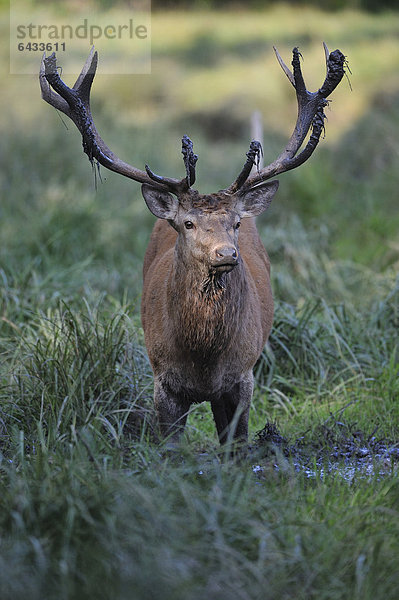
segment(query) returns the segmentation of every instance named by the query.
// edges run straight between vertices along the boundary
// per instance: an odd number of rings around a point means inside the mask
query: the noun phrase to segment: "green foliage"
[[[2,465],[0,504],[1,547],[0,588],[3,599],[27,597],[40,598],[167,598],[187,599],[208,598],[318,598],[347,599],[372,597],[394,599],[397,591],[396,560],[398,549],[398,524],[392,517],[398,510],[398,478],[394,477],[372,484],[358,478],[351,485],[334,475],[327,481],[305,479],[288,468],[255,476],[246,465],[209,463],[200,467],[187,456],[183,464],[165,462],[162,467],[150,454],[151,467],[142,466],[139,471],[112,472],[109,462],[99,465],[90,461],[90,455],[83,447],[71,449],[62,460],[39,451],[35,460],[23,455],[20,447],[18,474],[13,465]]]
[[[139,438],[144,434],[145,422],[150,425],[152,412],[149,408],[149,365],[128,313],[120,307],[116,312],[109,299],[108,306],[103,307],[104,301],[91,307],[84,301],[80,305],[75,303],[73,311],[63,303],[57,309],[32,317],[28,325],[22,329],[17,352],[9,357],[10,378],[0,412],[3,416],[3,451],[7,451],[12,438],[12,432],[17,423],[31,451],[39,444],[45,444],[47,453],[59,444],[72,444],[81,435],[97,435],[104,438],[110,446],[121,447],[121,435],[132,435]],[[5,343],[5,357],[14,346],[10,341]]]
[[[188,10],[197,9],[211,9],[215,10],[220,9],[258,9],[273,6],[271,5],[282,3],[281,0],[250,0],[244,3],[237,0],[195,0],[193,3],[186,0],[152,0],[152,4],[153,8],[160,10],[167,8],[172,9],[183,9]],[[380,11],[386,9],[397,9],[397,0],[294,0],[290,3],[296,7],[301,5],[312,6],[328,11],[335,11],[347,8],[362,9],[368,11]],[[98,4],[103,7],[108,7],[112,6],[111,0],[97,0]],[[123,4],[128,0],[119,0]],[[284,4],[288,3],[284,0]]]

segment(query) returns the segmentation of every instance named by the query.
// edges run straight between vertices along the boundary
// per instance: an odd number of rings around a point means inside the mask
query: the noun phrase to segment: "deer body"
[[[207,265],[201,264],[196,267],[181,258],[177,232],[165,221],[159,220],[155,225],[145,257],[143,272],[142,320],[148,352],[155,378],[155,402],[160,418],[161,428],[165,435],[172,432],[176,422],[175,438],[184,424],[187,411],[192,403],[206,401],[211,403],[216,425],[221,441],[227,438],[228,426],[237,407],[240,407],[235,437],[246,439],[249,409],[253,386],[252,369],[262,350],[270,332],[273,316],[273,302],[270,284],[270,261],[257,232],[254,218],[244,218],[239,233],[239,262],[231,272],[210,276]]]
[[[279,184],[269,179],[304,163],[315,150],[324,127],[324,109],[328,98],[344,76],[345,56],[338,50],[330,53],[324,43],[327,72],[323,85],[315,92],[308,92],[302,75],[299,48],[293,48],[292,73],[275,49],[277,58],[297,94],[298,116],[292,136],[277,160],[260,169],[261,144],[255,140],[251,142],[246,161],[236,180],[227,188],[211,195],[202,195],[194,189],[196,158],[190,138],[182,136],[182,153],[187,175],[181,180],[158,176],[146,166],[144,171],[126,163],[110,150],[98,133],[92,118],[89,97],[97,66],[98,54],[92,50],[73,88],[67,87],[58,74],[55,54],[43,58],[40,73],[40,84],[44,100],[71,118],[82,135],[83,149],[90,161],[141,183],[143,196],[148,208],[159,219],[154,228],[145,257],[143,273],[142,319],[148,353],[154,373],[154,397],[162,433],[176,441],[184,425],[190,404],[206,400],[210,402],[221,443],[230,437],[245,441],[247,437],[248,414],[253,388],[252,369],[269,335],[273,317],[273,301],[270,286],[270,263],[256,230],[254,218],[268,208]],[[305,147],[301,149],[310,130],[311,132]]]

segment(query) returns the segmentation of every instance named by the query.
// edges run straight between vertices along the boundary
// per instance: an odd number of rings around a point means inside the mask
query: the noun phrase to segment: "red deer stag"
[[[318,144],[324,125],[326,99],[341,81],[344,73],[345,57],[339,50],[329,53],[325,45],[327,75],[321,88],[313,93],[307,91],[301,71],[299,49],[293,48],[292,73],[275,49],[278,61],[295,89],[298,103],[298,118],[292,135],[286,147],[274,162],[259,170],[260,142],[251,142],[246,161],[236,180],[228,188],[205,196],[194,189],[196,157],[189,137],[183,136],[182,145],[186,176],[181,180],[155,175],[147,165],[144,171],[124,162],[110,150],[98,134],[91,115],[89,96],[97,65],[97,54],[92,50],[73,88],[68,88],[58,75],[55,55],[43,57],[40,80],[43,99],[72,119],[82,135],[83,149],[89,159],[142,184],[142,193],[149,209],[157,218],[144,259],[144,280],[141,312],[147,350],[154,374],[154,399],[162,434],[174,443],[182,432],[190,405],[206,400],[210,402],[220,441],[224,443],[228,439],[245,442],[248,435],[248,417],[253,388],[253,368],[269,336],[273,319],[273,301],[270,283],[270,262],[256,229],[255,217],[267,209],[278,187],[278,182],[266,180],[299,166],[309,158]],[[311,133],[303,150],[299,152],[310,129]]]

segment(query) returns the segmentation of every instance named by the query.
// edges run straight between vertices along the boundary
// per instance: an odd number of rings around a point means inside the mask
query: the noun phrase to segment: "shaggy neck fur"
[[[214,360],[234,343],[234,340],[239,333],[241,311],[246,301],[246,285],[244,265],[240,263],[230,273],[213,274],[208,272],[204,267],[186,267],[181,262],[175,261],[172,278],[170,282],[170,302],[169,311],[178,339],[179,346],[184,350],[194,353],[204,359]]]

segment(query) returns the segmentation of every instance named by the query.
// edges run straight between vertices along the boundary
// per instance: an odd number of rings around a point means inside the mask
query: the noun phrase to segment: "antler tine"
[[[329,55],[330,55],[328,48],[325,42],[323,42],[323,46],[325,54],[326,66],[326,71],[328,72]]]
[[[247,159],[241,171],[233,185],[237,188],[232,191],[230,187],[227,192],[232,193],[241,188],[245,182],[248,178],[254,165],[256,166],[259,173],[259,166],[261,158],[263,154],[263,150],[260,142],[256,140],[251,141],[249,151],[246,153]]]
[[[198,157],[193,150],[193,143],[187,135],[184,135],[182,139],[182,148],[183,160],[185,165],[186,171],[186,176],[188,187],[190,187],[194,184],[196,177],[195,169]]]
[[[274,51],[278,61],[282,69],[293,86],[295,89],[295,80],[293,75],[291,71],[287,65],[286,65],[278,51],[276,47],[274,45],[273,47]]]
[[[231,194],[236,192],[241,188],[248,189],[279,174],[297,167],[307,160],[311,155],[319,142],[321,134],[324,129],[324,108],[328,103],[326,99],[337,86],[344,75],[345,56],[338,50],[328,53],[327,45],[323,44],[327,65],[327,75],[321,88],[316,92],[309,92],[306,88],[300,65],[300,54],[298,48],[293,48],[293,75],[285,64],[277,50],[275,49],[277,59],[286,75],[295,88],[298,106],[298,113],[296,125],[289,141],[284,150],[276,160],[256,173],[243,180],[243,170],[234,182],[226,191]],[[305,148],[297,154],[311,128],[312,132]]]
[[[325,80],[322,86],[318,91],[319,95],[326,99],[331,94],[341,81],[345,73],[344,66],[348,66],[345,57],[338,49],[329,54],[327,61],[327,71]],[[329,52],[325,44],[325,51]]]
[[[162,190],[166,190],[178,195],[187,191],[191,185],[186,176],[181,180],[155,176],[150,169],[146,167],[146,171],[141,170],[121,160],[117,155],[112,152],[99,135],[92,118],[90,106],[90,92],[97,66],[98,56],[93,47],[73,88],[69,88],[60,78],[57,69],[55,52],[48,57],[44,55],[41,63],[39,79],[43,98],[46,102],[68,116],[75,124],[82,136],[83,149],[92,164],[94,159],[103,166],[111,170],[141,183],[145,183]]]
[[[307,92],[301,68],[300,59],[302,56],[300,52],[298,47],[293,48],[293,57],[292,62],[294,77],[295,84],[294,86],[296,90],[298,101],[300,97],[306,97]]]
[[[182,149],[183,159],[186,170],[186,177],[178,182],[178,192],[181,193],[188,191],[195,181],[195,167],[198,157],[193,151],[193,143],[187,135],[184,135],[182,139]],[[148,165],[145,165],[146,172],[151,179],[157,183],[169,186],[171,187],[176,186],[176,180],[155,174]]]
[[[42,60],[40,70],[40,83],[42,92],[42,96],[45,101],[59,110],[74,120],[74,111],[71,110],[70,102],[75,103],[78,96],[83,103],[86,110],[90,110],[89,99],[91,86],[96,72],[97,64],[97,52],[94,53],[94,46],[91,51],[79,76],[72,89],[68,88],[60,78],[57,69],[55,53],[48,57],[44,54]],[[55,88],[62,93],[55,93]]]
[[[51,87],[46,78],[45,73],[45,62],[46,56],[44,52],[42,59],[40,68],[39,79],[41,90],[41,94],[43,99],[49,104],[62,112],[71,118],[69,106],[67,102],[58,94],[51,90]]]
[[[94,46],[92,46],[88,57],[73,87],[74,90],[87,89],[90,94],[91,85],[94,79],[96,73],[98,62],[98,53],[95,51]],[[89,95],[86,100],[89,101]],[[88,81],[88,85],[84,84]]]

